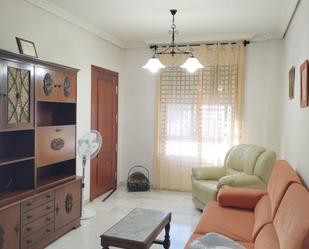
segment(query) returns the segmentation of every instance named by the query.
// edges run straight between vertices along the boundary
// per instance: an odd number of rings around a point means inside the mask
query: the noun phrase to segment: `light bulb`
[[[159,59],[154,57],[155,58],[150,58],[147,63],[143,66],[144,69],[148,69],[150,72],[154,73],[158,72],[161,68],[165,68],[165,65],[162,64]]]
[[[204,68],[204,67],[196,58],[192,56],[193,57],[188,58],[183,65],[179,66],[182,68],[186,69],[189,73],[193,73],[197,71],[197,69]]]

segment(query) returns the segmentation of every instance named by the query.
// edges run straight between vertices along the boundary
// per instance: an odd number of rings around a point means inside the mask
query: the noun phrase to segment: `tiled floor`
[[[47,248],[50,249],[100,249],[100,240],[99,236],[106,230],[136,207],[154,209],[168,211],[172,211],[172,221],[170,234],[171,236],[171,245],[170,249],[182,249],[196,225],[201,214],[201,212],[196,210],[191,200],[191,194],[187,193],[170,191],[161,191],[153,190],[150,192],[130,193],[126,192],[125,188],[120,188],[105,202],[101,202],[102,198],[99,198],[86,206],[89,208],[94,209],[97,213],[96,217],[90,220],[82,221],[82,226],[78,229],[72,231],[56,241]],[[154,245],[150,248],[154,249],[163,248],[161,245]],[[162,232],[159,237],[164,238],[164,232]]]

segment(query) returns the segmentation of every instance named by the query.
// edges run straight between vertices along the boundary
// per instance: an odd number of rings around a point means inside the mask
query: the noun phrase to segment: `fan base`
[[[96,211],[90,209],[84,208],[83,207],[81,220],[87,220],[92,218],[96,216]]]

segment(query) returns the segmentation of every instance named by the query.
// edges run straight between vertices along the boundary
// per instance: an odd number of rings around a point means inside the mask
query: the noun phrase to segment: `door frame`
[[[91,65],[91,129],[97,130],[97,107],[97,86],[96,81],[94,78],[94,71],[102,73],[107,74],[116,78],[116,86],[119,90],[118,86],[119,78],[119,74],[116,72],[106,69],[93,65]],[[91,169],[93,164],[93,160],[92,158],[90,165],[90,201],[94,200],[97,196],[94,196],[92,188],[93,188],[91,178]],[[117,187],[118,170],[118,150],[117,148],[116,155],[116,167],[115,171],[117,176],[115,180],[116,182],[116,186],[114,187]],[[117,89],[116,100],[116,111],[118,117],[118,91]],[[118,123],[117,121],[116,128],[116,141],[118,147]]]

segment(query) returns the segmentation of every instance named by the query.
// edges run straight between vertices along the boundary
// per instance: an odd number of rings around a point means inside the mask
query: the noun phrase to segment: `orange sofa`
[[[214,232],[222,234],[238,242],[248,249],[309,249],[309,194],[307,189],[302,185],[300,180],[296,173],[286,161],[279,160],[275,165],[266,190],[231,188],[220,189],[218,196],[217,202],[210,202],[205,208],[201,218],[193,234],[184,249],[189,249],[190,244],[193,240],[210,232]]]

